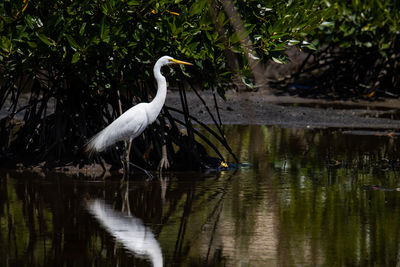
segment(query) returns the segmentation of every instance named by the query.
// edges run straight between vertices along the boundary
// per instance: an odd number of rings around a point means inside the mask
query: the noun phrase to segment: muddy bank
[[[386,129],[391,130],[400,129],[400,120],[398,120],[400,113],[400,101],[396,99],[390,99],[376,102],[364,101],[329,101],[317,99],[310,99],[286,96],[275,96],[267,95],[262,92],[242,92],[228,91],[225,102],[221,97],[216,97],[222,124],[252,124],[275,125],[286,127],[311,128],[345,128],[368,129]],[[188,91],[187,96],[190,114],[208,125],[214,123],[210,115],[208,114],[204,105],[192,91]],[[180,109],[181,105],[179,94],[175,91],[170,91],[167,96],[166,105]],[[214,117],[218,122],[218,117],[214,107],[215,107],[213,95],[209,92],[200,92],[204,101],[212,112]],[[179,117],[178,113],[173,114]]]
[[[331,101],[284,96],[272,96],[262,92],[241,92],[229,91],[226,96],[226,101],[218,96],[216,99],[222,124],[233,124],[246,125],[250,124],[273,125],[284,127],[291,127],[312,129],[313,128],[341,128],[345,134],[366,135],[381,135],[396,136],[400,127],[400,101],[396,99],[388,99],[376,102],[364,101]],[[52,171],[69,175],[78,176],[107,177],[114,173],[122,173],[119,169],[112,170],[111,166],[106,164],[79,164],[71,160],[53,166],[43,163],[33,166],[25,166],[21,163],[14,166],[21,171],[32,171],[44,175],[44,171]],[[213,120],[208,113],[203,103],[193,91],[186,91],[190,114],[205,124],[214,124]],[[166,106],[182,109],[178,91],[170,90],[167,95]],[[211,111],[215,120],[219,122],[212,93],[208,92],[200,92],[202,98]],[[183,120],[182,115],[172,111],[171,114]],[[7,114],[7,110],[3,108],[0,113],[2,118]],[[21,119],[21,114],[17,114],[16,119]]]
[[[322,99],[315,99],[286,96],[279,96],[269,95],[262,91],[256,92],[237,91],[229,90],[226,95],[226,101],[218,96],[216,98],[222,124],[252,124],[275,125],[286,127],[313,128],[329,128],[329,127],[340,128],[385,129],[400,129],[400,99],[387,99],[380,101],[367,101],[363,100],[353,101],[329,101]],[[186,91],[190,114],[206,124],[213,124],[214,122],[206,110],[205,106],[192,90]],[[178,90],[169,90],[167,95],[166,106],[182,109]],[[215,108],[214,99],[211,91],[199,92],[199,93],[211,111],[216,121],[219,121]],[[6,103],[0,111],[0,119],[6,117],[10,112],[10,103]],[[21,96],[18,107],[22,107],[28,103],[28,96]],[[48,115],[53,112],[55,103],[49,100]],[[16,114],[14,118],[18,120],[22,120],[23,116],[22,112]],[[182,116],[174,112],[170,113],[182,119]]]

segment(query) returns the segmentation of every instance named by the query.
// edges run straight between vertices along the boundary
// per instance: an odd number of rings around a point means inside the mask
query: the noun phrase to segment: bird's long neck
[[[148,116],[150,123],[154,122],[155,121],[163,106],[165,102],[167,91],[167,86],[165,77],[161,74],[161,64],[156,64],[154,68],[154,76],[157,82],[157,92],[155,97],[149,104],[150,107],[148,111]]]

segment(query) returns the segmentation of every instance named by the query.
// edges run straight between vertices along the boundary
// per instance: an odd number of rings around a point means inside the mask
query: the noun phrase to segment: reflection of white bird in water
[[[100,200],[95,200],[93,201],[89,201],[87,206],[89,211],[113,237],[125,247],[136,255],[150,259],[154,267],[158,267],[163,266],[163,260],[160,246],[154,235],[148,228],[144,226],[143,222],[139,219],[114,210],[111,207]]]
[[[100,152],[105,150],[119,141],[129,141],[129,145],[127,149],[125,157],[126,171],[129,171],[129,157],[131,141],[142,133],[148,125],[152,124],[157,118],[165,102],[167,91],[166,79],[161,73],[161,67],[165,65],[174,64],[178,64],[193,65],[190,63],[174,59],[168,56],[162,56],[156,63],[153,69],[155,80],[156,78],[158,89],[155,98],[149,103],[140,103],[129,109],[104,129],[91,138],[86,145],[85,149],[90,155],[96,152]],[[167,159],[162,158],[163,161]]]

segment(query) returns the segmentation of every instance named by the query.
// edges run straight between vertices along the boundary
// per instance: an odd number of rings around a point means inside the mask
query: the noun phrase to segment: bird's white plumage
[[[137,137],[144,131],[148,124],[148,120],[144,105],[146,105],[149,103],[141,103],[135,106],[134,106],[124,113],[114,121],[108,126],[93,137],[89,141],[86,146],[92,150],[98,152],[103,151],[114,144],[119,141],[131,140]]]
[[[86,203],[89,211],[113,237],[125,247],[136,255],[145,257],[149,259],[155,267],[159,267],[163,266],[163,260],[161,248],[159,244],[151,230],[145,226],[141,220],[132,216],[113,210],[111,207],[100,200],[97,199]]]
[[[165,101],[167,90],[165,77],[161,73],[161,67],[168,64],[183,64],[192,65],[189,63],[173,59],[172,57],[166,56],[162,56],[156,63],[153,69],[155,80],[156,78],[158,89],[155,98],[149,103],[141,103],[129,109],[104,129],[91,138],[86,145],[86,151],[90,154],[103,151],[114,144],[119,141],[130,141],[140,135],[148,125],[154,122],[159,114]]]

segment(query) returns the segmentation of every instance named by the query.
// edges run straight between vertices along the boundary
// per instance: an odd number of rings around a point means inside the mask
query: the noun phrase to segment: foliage
[[[211,89],[223,96],[225,89],[231,86],[235,76],[251,77],[251,72],[240,34],[224,11],[223,2],[215,1],[169,1],[109,0],[81,1],[20,0],[0,2],[0,66],[1,72],[0,107],[8,100],[12,102],[10,121],[18,111],[24,113],[24,125],[12,139],[11,147],[2,143],[3,150],[29,155],[33,153],[42,155],[44,159],[53,158],[78,157],[80,148],[86,139],[118,116],[120,100],[124,110],[132,105],[132,98],[135,102],[148,100],[155,90],[151,69],[157,58],[166,54],[195,63],[195,67],[169,73],[168,81],[173,81],[172,86],[183,88],[183,81],[202,89]],[[321,18],[329,13],[329,8],[323,8],[315,0],[294,1],[234,2],[242,18],[244,27],[253,47],[250,52],[262,62],[272,59],[277,62],[285,61],[284,49],[288,45],[301,45],[313,48],[312,44],[301,41],[321,22]],[[140,152],[137,156],[151,165],[155,165],[143,157],[144,151],[153,144],[155,154],[161,154],[162,127],[156,126],[147,131],[144,138],[138,142]],[[173,142],[181,148],[185,147],[173,119],[165,109],[165,115],[173,125],[168,136],[174,136]],[[21,95],[30,92],[29,103],[25,106],[19,107]],[[189,133],[193,132],[187,114],[185,124]],[[193,153],[192,145],[188,144],[186,153]],[[252,88],[251,79],[241,79]],[[4,129],[8,134],[12,129]],[[171,148],[172,139],[168,139]]]
[[[333,92],[333,96],[343,97],[345,98],[353,96],[370,98],[377,95],[384,96],[395,96],[400,94],[399,64],[400,56],[399,52],[400,18],[399,9],[400,5],[399,1],[347,1],[335,2],[327,1],[335,11],[330,20],[323,23],[313,35],[318,42],[317,46],[322,48],[315,55],[314,60],[310,66],[302,71],[308,74],[312,71],[318,70],[314,78],[314,85],[321,91]]]

